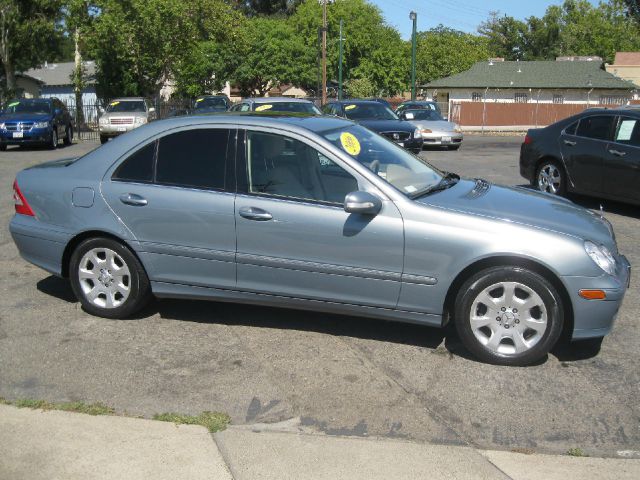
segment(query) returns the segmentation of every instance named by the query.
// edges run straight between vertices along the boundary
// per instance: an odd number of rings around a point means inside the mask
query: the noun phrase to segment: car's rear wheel
[[[101,144],[105,144],[109,139],[108,137],[102,135],[101,134],[100,139]]]
[[[561,335],[563,322],[563,309],[561,299],[553,285],[542,276],[530,270],[518,267],[503,266],[494,267],[478,272],[466,281],[458,292],[454,314],[456,328],[465,347],[479,359],[493,364],[519,366],[527,365],[542,359],[555,344]]]
[[[85,310],[94,315],[109,318],[125,318],[137,312],[147,304],[151,297],[149,281],[145,271],[137,258],[126,246],[112,239],[99,237],[85,240],[76,247],[70,259],[69,273],[73,291]]]
[[[64,145],[68,146],[72,144],[73,138],[73,129],[71,125],[67,125],[66,129],[65,130],[65,136],[63,140]]]
[[[7,145],[4,143],[0,143],[0,151],[6,151],[7,149]]]
[[[549,193],[557,195],[564,195],[566,191],[566,176],[562,167],[555,161],[550,160],[542,162],[538,168],[536,174],[534,186],[540,190]]]
[[[57,130],[54,126],[50,139],[50,143],[49,148],[52,149],[56,149],[58,146],[58,137]]]

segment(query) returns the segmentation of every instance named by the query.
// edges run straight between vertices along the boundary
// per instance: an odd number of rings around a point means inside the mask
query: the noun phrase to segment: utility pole
[[[416,44],[417,16],[417,12],[411,11],[409,16],[413,23],[412,32],[412,54],[411,77],[411,100],[414,101],[416,100]]]
[[[327,4],[328,0],[322,0],[323,6],[323,15],[322,38],[322,101],[322,105],[325,105],[327,102],[327,60],[326,56],[327,40]]]
[[[339,84],[338,95],[338,100],[342,101],[343,91],[343,80],[342,78],[343,70],[343,21],[341,18],[340,22],[339,39],[339,76],[338,80]]]

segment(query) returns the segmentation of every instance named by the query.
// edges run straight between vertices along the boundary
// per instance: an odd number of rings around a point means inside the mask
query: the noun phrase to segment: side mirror
[[[355,191],[346,195],[344,203],[344,210],[348,213],[355,213],[365,215],[377,215],[380,211],[382,207],[382,201],[376,196],[370,193],[362,191]]]
[[[148,113],[152,113],[156,111],[157,110],[153,107],[150,107],[148,111],[150,112]]]
[[[402,118],[405,120],[412,120],[415,118],[414,114],[410,112],[407,112],[403,114],[402,115],[401,119]]]

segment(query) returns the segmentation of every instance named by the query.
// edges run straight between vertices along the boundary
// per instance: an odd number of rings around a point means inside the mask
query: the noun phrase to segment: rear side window
[[[565,128],[565,133],[569,135],[576,135],[576,133],[578,122],[574,122],[574,123]]]
[[[225,189],[225,166],[230,133],[228,129],[197,129],[174,133],[161,138],[159,142],[156,172],[156,183],[186,187],[210,189]]]
[[[621,117],[616,130],[614,141],[618,143],[639,147],[640,145],[640,121],[637,119],[626,117]]]
[[[135,152],[124,161],[117,169],[112,177],[114,180],[147,183],[152,182],[153,176],[153,167],[156,142],[154,141]]]
[[[606,116],[592,116],[586,117],[580,120],[577,130],[576,135],[583,137],[601,140],[609,140],[611,137],[611,131],[615,117],[611,116]]]

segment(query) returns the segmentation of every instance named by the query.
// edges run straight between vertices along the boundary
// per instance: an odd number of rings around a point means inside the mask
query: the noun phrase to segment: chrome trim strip
[[[402,274],[402,282],[407,283],[423,285],[437,285],[437,279],[433,277],[409,274]]]
[[[327,274],[356,277],[399,282],[403,278],[400,272],[383,271],[363,268],[306,261],[241,253],[237,253],[236,258],[238,264],[268,267]]]
[[[139,242],[142,251],[149,253],[188,257],[226,262],[234,262],[235,256],[235,252],[231,251],[212,250],[203,248],[193,247],[150,242]]]

